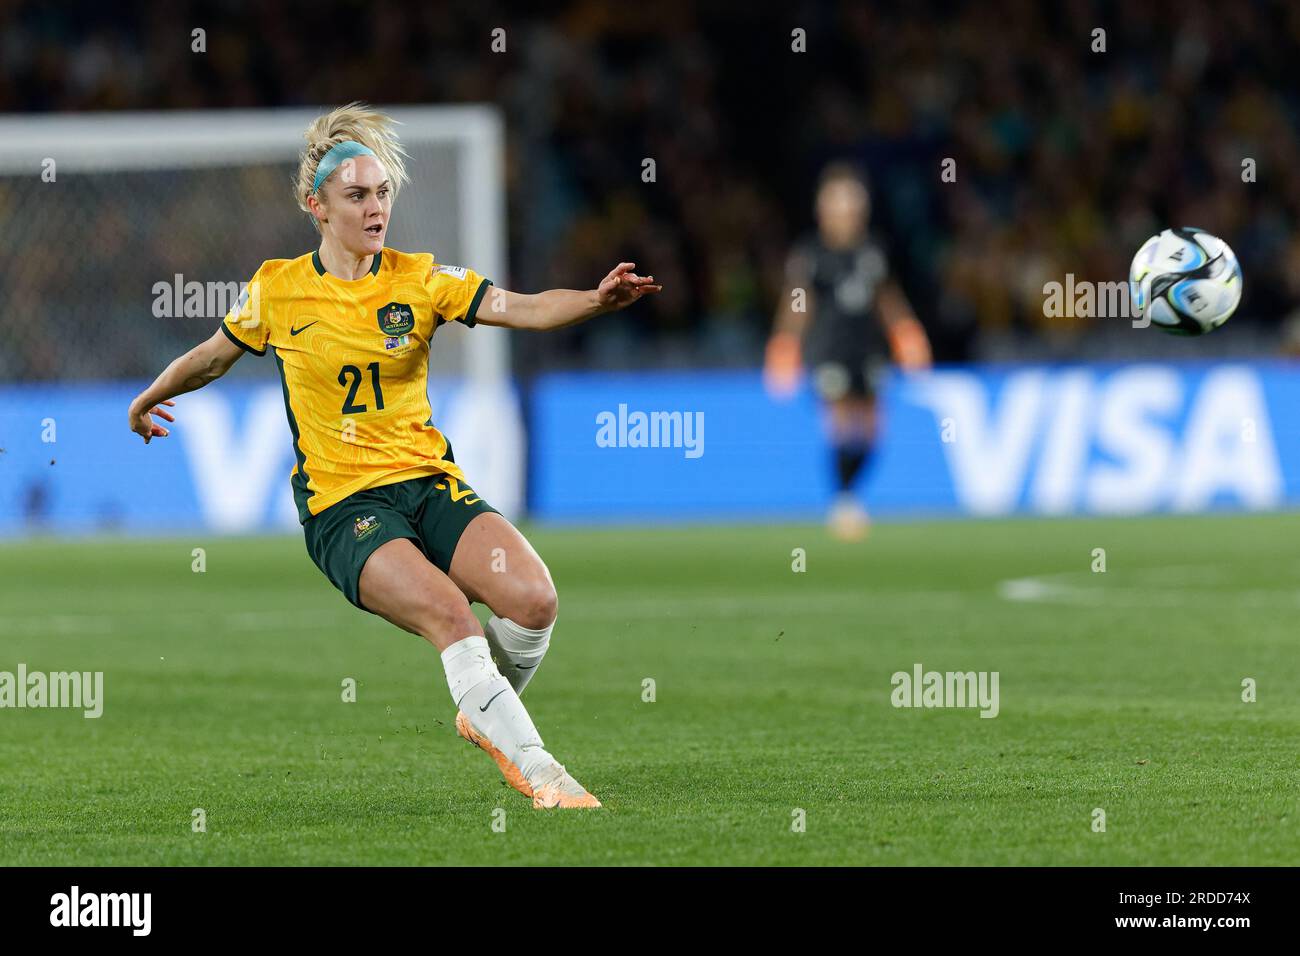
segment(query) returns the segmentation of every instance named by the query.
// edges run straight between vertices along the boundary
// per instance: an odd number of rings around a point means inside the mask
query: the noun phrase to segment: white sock
[[[485,634],[503,676],[507,678],[518,695],[522,693],[548,650],[550,638],[555,622],[544,628],[535,630],[522,627],[509,619],[501,618],[493,615],[485,626]]]
[[[545,749],[541,737],[515,691],[493,663],[488,642],[482,636],[469,636],[449,646],[441,655],[453,701],[469,718],[474,728],[485,736],[514,763],[529,781],[556,761]]]

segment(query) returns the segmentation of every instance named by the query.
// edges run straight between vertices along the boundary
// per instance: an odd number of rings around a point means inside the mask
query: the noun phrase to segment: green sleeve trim
[[[467,327],[473,327],[476,323],[476,313],[486,293],[487,288],[492,285],[491,279],[483,278],[470,304],[466,314],[462,321]]]
[[[291,432],[293,448],[297,465],[296,472],[290,477],[293,496],[299,515],[300,523],[305,524],[312,516],[308,502],[315,495],[310,488],[310,479],[306,469],[306,459],[301,447],[299,427],[292,408],[283,361],[277,350],[274,355],[281,383],[286,415]]]
[[[267,353],[265,349],[259,351],[254,348],[235,336],[226,323],[222,322],[220,327],[227,337],[236,345],[245,351],[256,356],[263,356]]]

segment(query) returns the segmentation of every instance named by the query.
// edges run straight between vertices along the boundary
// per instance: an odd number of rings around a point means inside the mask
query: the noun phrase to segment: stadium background
[[[0,670],[103,672],[102,717],[49,707],[0,710],[0,865],[588,864],[1294,865],[1300,661],[1295,652],[1296,581],[1300,491],[1299,377],[1291,359],[1300,259],[1296,149],[1300,6],[1280,3],[1095,2],[692,4],[308,3],[0,3]],[[180,398],[171,438],[145,446],[124,427],[128,399],[172,357],[211,333],[217,317],[155,318],[153,286],[174,276],[245,282],[262,259],[307,251],[316,235],[290,202],[287,166],[222,167],[245,143],[228,110],[316,109],[358,98],[389,106],[489,104],[505,132],[506,282],[520,290],[587,285],[627,258],[665,282],[664,294],[569,332],[540,336],[498,332],[513,351],[505,391],[481,403],[438,337],[430,401],[480,492],[501,507],[527,465],[511,506],[557,581],[561,607],[551,653],[525,699],[549,745],[607,807],[594,815],[533,814],[477,750],[459,741],[434,650],[348,605],[307,559],[287,491],[292,450],[272,363],[245,357],[221,383]],[[876,224],[942,363],[934,373],[887,383],[884,446],[863,495],[878,521],[865,542],[837,542],[820,523],[832,491],[813,398],[769,399],[758,372],[789,244],[811,228],[812,182],[829,158],[857,159],[875,182]],[[1199,224],[1231,242],[1246,274],[1241,311],[1212,336],[1184,341],[1120,321],[1044,319],[1045,281],[1122,279],[1137,244],[1162,225]],[[66,164],[43,183],[40,143],[18,141],[12,124],[134,113],[195,114],[229,134],[202,170],[95,175]],[[1001,674],[997,719],[962,708],[896,708],[890,675],[919,669]],[[435,161],[400,200],[393,226],[451,259],[463,195]],[[596,415],[620,410],[703,413],[702,449],[599,447]],[[522,412],[515,460],[472,465],[474,440],[511,432]],[[489,410],[479,428],[462,424],[465,406]],[[791,52],[792,29],[806,29],[808,53]],[[645,157],[657,159],[657,182],[640,181]],[[206,29],[206,54],[191,53],[193,29]],[[506,29],[507,53],[490,52],[495,28]],[[1257,182],[1242,182],[1242,158],[1256,160]],[[946,157],[957,160],[957,182],[939,179]],[[1264,514],[1156,514],[1246,509]]]
[[[883,450],[865,497],[880,515],[1283,507],[1300,495],[1288,409],[1294,382],[1286,357],[1300,340],[1300,183],[1289,171],[1297,147],[1294,72],[1300,16],[1293,4],[980,3],[840,3],[783,7],[674,3],[629,12],[598,3],[564,3],[542,14],[525,5],[484,3],[461,9],[386,3],[338,7],[341,29],[318,29],[317,7],[305,4],[3,5],[0,112],[19,115],[308,106],[361,98],[381,104],[494,103],[505,124],[509,285],[522,290],[588,286],[618,258],[634,259],[664,282],[666,292],[624,313],[553,335],[511,337],[511,368],[525,423],[527,481],[480,477],[515,512],[547,520],[814,517],[832,493],[810,395],[773,403],[756,376],[791,242],[811,229],[811,185],[825,161],[849,157],[868,171],[874,188],[874,224],[932,341],[942,370],[924,382],[890,384]],[[122,458],[121,399],[206,332],[214,318],[159,320],[149,314],[152,283],[183,271],[243,280],[264,257],[298,254],[314,240],[276,175],[245,175],[257,208],[245,234],[216,246],[203,225],[222,202],[222,176],[126,178],[139,214],[125,222],[68,188],[37,193],[0,176],[0,381],[5,393],[1,531],[290,527],[286,482],[230,490],[235,474],[204,480],[200,462],[246,461],[249,441],[285,449],[282,437],[247,431],[273,371],[247,360],[217,390],[236,450],[150,449],[151,460]],[[1132,250],[1165,224],[1198,223],[1230,241],[1244,266],[1246,295],[1235,318],[1208,340],[1178,340],[1113,319],[1044,318],[1044,282],[1123,279]],[[704,450],[596,448],[594,415],[620,407],[704,412]],[[148,478],[164,488],[145,511],[127,502],[131,487]],[[63,424],[62,470],[38,427],[47,417]],[[88,497],[79,478],[99,463],[102,495]],[[807,30],[808,53],[791,52],[793,27]],[[206,29],[207,53],[189,51],[194,27]],[[943,159],[956,159],[956,183],[939,180]],[[643,158],[656,159],[657,182],[640,180]],[[506,52],[488,51],[496,27],[506,29]],[[258,501],[231,514],[229,494]],[[1105,53],[1091,50],[1097,26],[1105,28]],[[1255,182],[1242,181],[1245,157],[1256,163]],[[958,425],[956,441],[941,440],[946,419]]]

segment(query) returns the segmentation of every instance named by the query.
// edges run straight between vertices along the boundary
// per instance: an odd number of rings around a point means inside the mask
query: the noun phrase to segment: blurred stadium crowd
[[[812,186],[818,169],[831,158],[853,158],[869,173],[875,196],[875,222],[941,360],[1095,353],[1117,321],[1044,319],[1042,285],[1051,280],[1121,280],[1140,241],[1166,225],[1196,224],[1228,239],[1246,270],[1246,297],[1238,317],[1216,338],[1222,350],[1276,348],[1300,296],[1300,177],[1296,177],[1300,3],[1122,2],[809,2],[776,6],[667,2],[633,5],[577,0],[540,12],[533,4],[356,2],[331,9],[316,3],[144,2],[65,6],[36,1],[0,4],[0,112],[178,109],[334,104],[360,98],[379,104],[494,101],[507,112],[512,283],[517,288],[588,287],[619,259],[630,258],[664,282],[666,292],[624,315],[530,342],[518,355],[522,368],[757,365],[792,241],[811,228]],[[51,377],[58,364],[11,355],[4,373],[17,378]],[[0,312],[0,342],[17,343],[33,316],[13,307]],[[14,257],[68,252],[32,249],[7,235],[0,285],[14,284]],[[67,244],[115,241],[92,223],[73,223]],[[125,356],[99,374],[142,374]],[[190,52],[194,28],[206,29],[207,53]],[[150,321],[148,286],[137,290],[140,320]],[[956,183],[940,182],[943,159],[956,159]],[[506,52],[491,52],[492,30],[505,28]],[[790,49],[795,28],[806,30],[807,53]],[[1245,158],[1255,160],[1257,183],[1241,181]],[[304,221],[301,247],[269,254],[297,255],[314,237]],[[87,274],[119,295],[130,294],[108,276]],[[656,182],[642,182],[643,159],[656,162]],[[1147,334],[1144,347],[1174,347],[1174,340]],[[1105,52],[1093,52],[1098,27],[1105,30]]]

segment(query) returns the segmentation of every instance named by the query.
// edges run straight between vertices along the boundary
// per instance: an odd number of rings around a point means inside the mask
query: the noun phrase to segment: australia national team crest
[[[378,323],[380,331],[387,337],[399,337],[413,330],[415,324],[413,308],[408,304],[393,302],[378,309]]]
[[[354,534],[357,541],[361,541],[368,537],[379,529],[381,524],[374,515],[366,517],[359,516],[355,519],[354,530]]]

